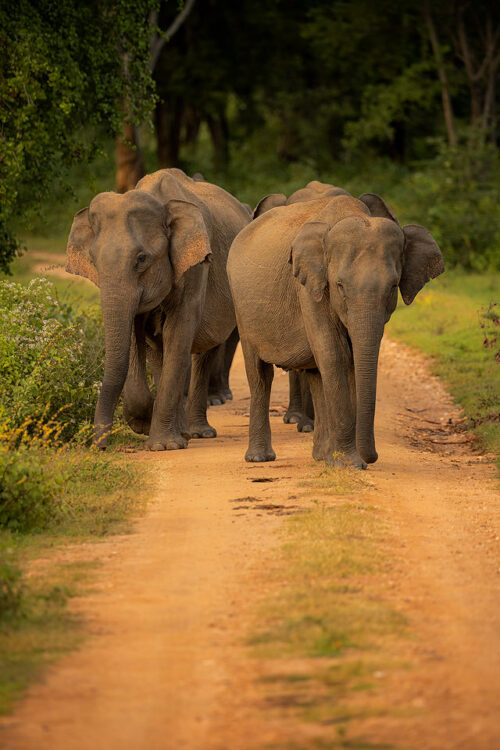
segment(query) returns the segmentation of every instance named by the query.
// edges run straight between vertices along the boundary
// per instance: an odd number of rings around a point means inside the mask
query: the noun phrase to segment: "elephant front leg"
[[[213,438],[217,436],[217,431],[207,422],[207,409],[208,389],[210,373],[213,367],[214,360],[220,355],[219,347],[214,348],[202,354],[193,354],[192,361],[191,379],[186,408],[188,429],[188,432],[191,438]]]
[[[316,371],[309,371],[307,374],[307,379],[311,396],[313,402],[315,419],[314,424],[313,447],[313,456],[314,460],[325,460],[328,455],[330,447],[330,438],[326,416],[327,412],[321,375]]]
[[[314,404],[315,416],[315,430],[313,458],[323,458],[328,466],[351,466],[361,469],[366,469],[366,463],[361,457],[356,446],[356,416],[351,394],[352,382],[351,372],[352,364],[347,353],[337,350],[337,357],[333,354],[326,357],[320,354],[316,357],[319,367],[319,373],[308,375]]]
[[[147,381],[146,364],[145,315],[136,316],[132,331],[128,374],[124,387],[123,400],[123,408],[125,420],[132,430],[139,434],[149,434],[153,409],[154,400],[150,392]]]
[[[173,450],[186,448],[188,444],[186,422],[184,410],[185,386],[191,363],[191,348],[194,335],[193,325],[182,325],[182,319],[175,322],[169,321],[165,324],[163,332],[163,354],[161,370],[158,374],[157,395],[154,403],[150,433],[145,447],[150,450]]]
[[[274,370],[272,365],[261,360],[251,345],[242,340],[242,347],[244,355],[246,371],[251,393],[249,436],[249,446],[244,459],[249,462],[263,462],[275,460],[276,456],[271,444],[271,430],[269,418],[269,409],[271,388],[274,375]]]

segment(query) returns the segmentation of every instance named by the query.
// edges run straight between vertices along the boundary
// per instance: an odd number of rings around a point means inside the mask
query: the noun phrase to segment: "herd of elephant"
[[[410,304],[425,283],[445,270],[440,249],[428,230],[418,225],[402,226],[384,200],[371,192],[357,198],[335,186],[314,181],[287,197],[276,193],[263,198],[253,211],[226,191],[196,175],[192,179],[179,169],[163,169],[141,179],[134,189],[124,194],[102,192],[75,215],[67,246],[67,271],[86,277],[100,287],[105,339],[104,375],[95,413],[94,443],[105,449],[121,392],[125,417],[132,430],[147,435],[146,448],[157,451],[186,448],[190,439],[216,437],[216,430],[207,422],[207,404],[222,403],[231,396],[228,375],[237,342],[241,340],[251,397],[247,462],[274,461],[269,416],[270,393],[275,365],[290,372],[290,405],[284,419],[304,431],[313,431],[313,457],[333,465],[350,465],[360,469],[377,460],[374,427],[378,355],[384,327],[397,305],[398,286],[405,304]],[[150,391],[147,364],[154,381],[156,397]]]

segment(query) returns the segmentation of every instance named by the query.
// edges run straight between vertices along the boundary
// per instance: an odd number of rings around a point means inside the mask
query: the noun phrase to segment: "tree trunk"
[[[453,147],[457,144],[452,105],[448,84],[446,70],[443,61],[436,31],[428,1],[423,5],[423,11],[435,60],[436,67],[440,83],[444,117],[449,145]]]
[[[134,188],[137,182],[144,176],[145,172],[143,157],[141,152],[137,127],[125,122],[123,129],[123,136],[118,136],[116,142],[116,190],[120,193],[124,193]]]
[[[173,167],[179,166],[180,133],[182,120],[182,103],[180,99],[176,97],[171,97],[166,101],[162,101],[157,104],[155,112],[155,126],[157,141],[157,150],[159,165],[162,168]]]
[[[225,112],[221,109],[215,115],[209,114],[206,118],[212,141],[214,152],[214,167],[217,172],[226,171],[229,161],[229,151],[228,126]]]

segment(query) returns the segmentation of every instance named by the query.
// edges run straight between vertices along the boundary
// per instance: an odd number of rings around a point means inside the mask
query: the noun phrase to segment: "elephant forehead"
[[[329,241],[346,249],[354,252],[369,249],[373,251],[385,251],[389,250],[400,251],[403,245],[404,237],[402,230],[392,220],[360,216],[349,216],[336,224],[329,232]]]

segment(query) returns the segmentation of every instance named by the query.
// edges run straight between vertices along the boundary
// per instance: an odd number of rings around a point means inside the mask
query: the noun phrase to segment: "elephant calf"
[[[150,433],[146,446],[153,450],[185,448],[190,437],[215,437],[215,430],[207,423],[206,412],[210,366],[220,344],[224,343],[235,327],[235,315],[226,272],[227,255],[232,240],[250,220],[248,212],[233,196],[215,185],[190,178],[178,169],[165,169],[143,178],[134,189],[122,195],[110,192],[98,194],[89,205],[75,215],[67,246],[67,271],[87,277],[100,287],[105,335],[105,372],[95,414],[94,441],[100,448],[105,448],[119,396],[124,388],[124,410],[128,422],[136,431]],[[157,398],[153,401],[146,379],[146,355],[150,360],[157,388]],[[192,362],[192,371],[186,408],[183,400]]]
[[[268,411],[274,364],[287,370],[306,371],[313,401],[315,420],[313,457],[334,465],[351,465],[360,469],[377,460],[374,436],[374,422],[378,355],[385,324],[396,307],[398,285],[406,305],[410,303],[427,281],[443,272],[444,268],[441,252],[427,229],[417,225],[400,226],[392,212],[379,196],[366,194],[357,199],[336,188],[336,192],[293,203],[284,206],[285,196],[278,196],[276,205],[243,229],[232,244],[227,267],[251,393],[249,443],[245,460],[257,462],[274,460]]]

